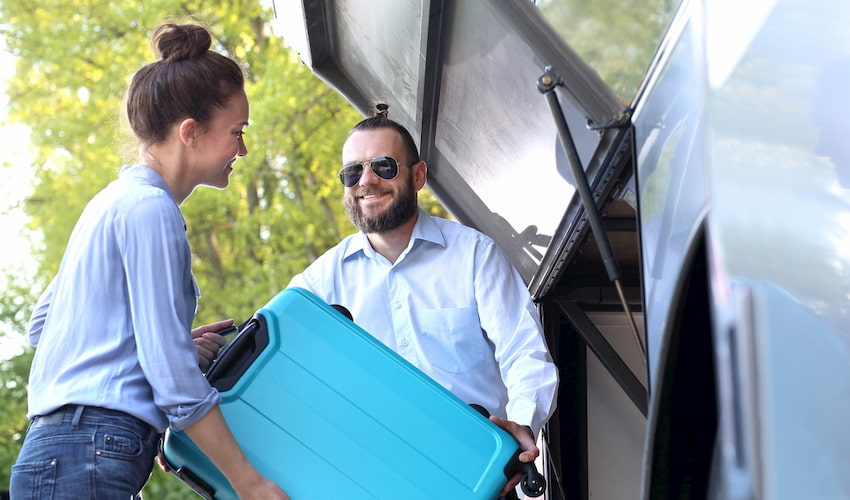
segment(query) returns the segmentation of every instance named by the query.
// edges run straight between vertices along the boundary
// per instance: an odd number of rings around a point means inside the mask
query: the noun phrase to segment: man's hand
[[[530,427],[490,415],[489,419],[501,428],[509,433],[514,437],[522,451],[519,455],[519,461],[525,463],[532,462],[539,456],[540,452],[536,445],[536,441],[533,433]],[[522,474],[518,473],[509,479],[500,494],[502,496],[515,489],[522,479]]]
[[[234,319],[228,319],[195,328],[191,332],[192,337],[198,350],[199,358],[199,365],[202,370],[206,370],[217,354],[220,348],[226,344],[226,337],[216,333],[234,325]]]

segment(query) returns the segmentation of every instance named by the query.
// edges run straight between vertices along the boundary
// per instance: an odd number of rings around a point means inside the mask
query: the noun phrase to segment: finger
[[[194,342],[200,354],[203,350],[211,353],[218,350],[219,344],[211,340],[204,337],[195,338]]]
[[[235,321],[232,319],[225,319],[227,320],[222,320],[209,325],[207,325],[211,327],[207,331],[217,332],[225,329],[235,324]]]
[[[518,457],[521,462],[532,462],[538,457],[540,452],[534,441],[530,439],[523,439],[519,441],[520,447],[522,451]]]
[[[520,482],[522,477],[521,474],[515,474],[506,484],[500,493],[500,496],[504,496],[513,491]]]
[[[227,342],[227,338],[217,333],[211,332],[206,332],[203,334],[203,338],[211,343],[211,347],[218,348],[223,347]]]
[[[215,358],[216,356],[214,352],[206,350],[199,350],[199,358],[198,364],[202,370],[206,370]]]
[[[533,462],[539,455],[539,451],[535,446],[535,450],[528,450],[524,451],[520,454],[518,458],[520,462],[526,463]]]
[[[199,336],[206,332],[216,332],[224,329],[234,325],[234,319],[227,319],[223,320],[209,324],[200,326],[192,330],[192,336],[195,337]]]
[[[161,470],[165,473],[170,473],[171,469],[161,454],[157,454],[156,458],[155,456],[155,461]]]

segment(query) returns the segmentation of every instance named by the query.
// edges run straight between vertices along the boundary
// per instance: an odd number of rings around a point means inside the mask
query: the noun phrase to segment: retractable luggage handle
[[[209,383],[222,392],[230,390],[268,344],[269,340],[264,317],[256,313],[252,318],[238,327],[239,332],[234,340],[221,349],[220,355],[215,358],[205,373]]]

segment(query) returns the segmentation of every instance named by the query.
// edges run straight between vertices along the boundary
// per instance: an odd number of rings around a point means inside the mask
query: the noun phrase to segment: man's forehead
[[[389,128],[380,128],[377,129],[358,131],[353,132],[344,143],[342,151],[342,156],[344,160],[349,161],[370,159],[379,156],[394,156],[403,153],[403,145],[400,137],[395,131]]]

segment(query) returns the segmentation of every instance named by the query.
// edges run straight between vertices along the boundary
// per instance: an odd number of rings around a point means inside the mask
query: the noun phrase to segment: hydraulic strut
[[[546,97],[558,130],[559,137],[575,180],[576,186],[591,228],[604,263],[609,280],[614,283],[621,303],[627,316],[640,352],[645,362],[646,358],[646,351],[643,340],[638,330],[632,314],[625,297],[620,280],[621,276],[619,266],[612,252],[609,240],[603,226],[601,215],[593,197],[586,174],[582,165],[556,93],[554,88],[563,84],[562,79],[554,72],[551,66],[547,66],[543,74],[539,78],[537,84],[538,90]]]

